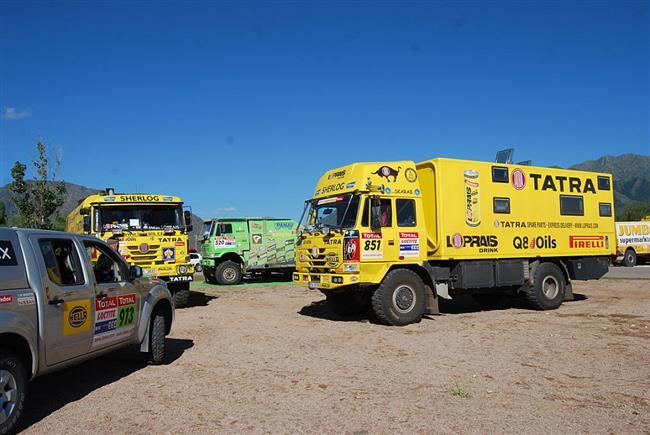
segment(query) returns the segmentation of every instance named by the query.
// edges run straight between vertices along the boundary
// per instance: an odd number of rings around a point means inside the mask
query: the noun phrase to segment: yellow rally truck
[[[91,234],[105,241],[112,238],[119,240],[119,252],[130,264],[140,266],[144,276],[155,277],[167,282],[167,286],[172,294],[177,307],[186,306],[190,295],[190,283],[193,279],[193,267],[189,260],[188,232],[191,231],[191,215],[189,211],[183,211],[183,202],[179,197],[159,194],[130,194],[116,193],[110,188],[105,191],[85,198],[67,217],[67,231],[83,234]]]
[[[650,256],[650,216],[646,216],[642,221],[630,222],[616,222],[617,238],[618,243],[615,261],[629,267],[635,266],[639,260],[645,262]]]
[[[407,161],[353,164],[326,172],[319,180],[312,198],[307,200],[301,221],[307,216],[297,239],[295,283],[323,292],[331,309],[341,316],[361,314],[371,307],[378,320],[391,325],[403,325],[419,321],[424,313],[437,313],[439,296],[447,299],[464,293],[473,295],[480,303],[491,303],[505,293],[522,293],[536,309],[555,309],[566,299],[572,298],[571,280],[599,279],[608,271],[609,258],[616,250],[612,179],[610,174],[495,163],[438,158],[418,163]]]

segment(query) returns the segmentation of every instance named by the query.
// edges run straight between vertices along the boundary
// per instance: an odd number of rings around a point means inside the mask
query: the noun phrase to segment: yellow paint
[[[324,257],[333,252],[343,259],[345,240],[340,232],[326,236],[310,233],[303,233],[296,250],[297,283],[304,284],[312,279],[309,275],[342,276],[343,284],[327,279],[332,288],[349,285],[355,282],[379,284],[390,267],[399,264],[421,265],[428,260],[536,258],[541,257],[601,256],[614,255],[616,247],[612,179],[610,174],[559,169],[439,158],[417,163],[406,161],[366,163],[356,163],[326,172],[318,181],[311,199],[321,201],[334,196],[355,193],[360,195],[360,206],[355,226],[345,231],[358,232],[360,237],[358,271],[340,272],[342,264],[325,271],[317,266],[310,254],[313,247],[324,251]],[[375,196],[393,200],[393,227],[374,231],[362,225],[361,216],[366,197]],[[415,227],[397,227],[395,199],[415,199],[417,222]],[[582,216],[560,214],[560,195],[582,197],[584,212]],[[510,213],[495,213],[495,198],[508,199]],[[493,167],[508,172],[504,182],[493,181]],[[380,233],[371,237],[381,243],[365,246],[364,233]],[[600,216],[600,203],[611,204],[611,216]],[[419,251],[403,251],[399,241],[404,241],[412,247],[419,241]],[[598,177],[609,182],[610,190],[599,190]]]
[[[90,300],[86,299],[85,300],[81,300],[69,302],[64,302],[63,331],[66,336],[90,331],[92,324],[92,319],[90,307]]]

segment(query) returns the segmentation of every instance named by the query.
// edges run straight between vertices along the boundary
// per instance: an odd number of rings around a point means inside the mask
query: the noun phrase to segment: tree
[[[0,201],[0,225],[6,225],[6,219],[7,221],[5,205],[3,201]]]
[[[55,167],[51,168],[45,145],[41,142],[37,143],[38,158],[33,161],[37,176],[33,180],[25,181],[27,166],[17,160],[11,170],[13,181],[9,186],[12,195],[12,199],[18,210],[18,222],[20,226],[31,228],[51,229],[58,216],[57,209],[64,203],[66,190],[65,183],[61,181],[55,181],[56,171],[60,165],[60,160],[56,160]]]
[[[635,202],[628,205],[622,208],[616,212],[616,221],[636,221],[640,220],[646,216],[650,216],[650,200],[645,202]]]

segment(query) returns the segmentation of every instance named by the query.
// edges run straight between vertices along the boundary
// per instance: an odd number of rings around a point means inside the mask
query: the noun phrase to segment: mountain
[[[91,188],[71,183],[66,182],[66,196],[64,204],[58,210],[60,215],[64,217],[68,215],[71,211],[79,205],[80,201],[90,195],[96,194],[104,189]],[[190,247],[196,248],[196,242],[200,239],[203,223],[203,219],[193,213],[191,221],[193,228],[189,235],[190,241]],[[0,188],[0,201],[4,202],[7,216],[15,214],[17,210],[11,198],[11,193],[7,186]]]
[[[605,156],[595,160],[590,160],[570,167],[569,169],[573,169],[587,171],[604,172],[613,174],[614,183],[615,205],[618,207],[624,208],[639,202],[650,202],[650,156],[646,156],[637,154],[624,154],[619,156]]]

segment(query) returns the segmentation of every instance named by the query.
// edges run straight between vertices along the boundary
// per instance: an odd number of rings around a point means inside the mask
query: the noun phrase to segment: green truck
[[[295,267],[295,246],[297,222],[289,219],[273,218],[229,218],[225,219],[214,219],[204,222],[201,250],[202,257],[201,264],[206,282],[227,285],[233,285],[240,282],[243,274],[261,274],[275,272],[280,272],[289,276]]]

